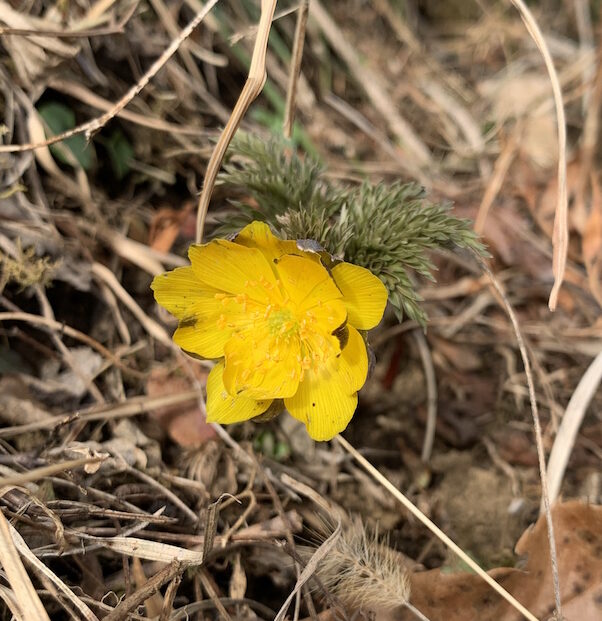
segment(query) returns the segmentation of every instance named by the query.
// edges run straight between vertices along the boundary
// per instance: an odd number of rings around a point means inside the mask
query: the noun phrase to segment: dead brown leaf
[[[491,106],[492,117],[501,125],[511,119],[521,119],[524,125],[523,136],[520,142],[520,151],[523,158],[541,169],[546,170],[554,165],[558,148],[555,113],[552,107],[538,105],[552,97],[549,79],[541,72],[531,72],[519,73],[509,70],[504,74],[482,82],[479,86],[479,90]]]
[[[453,367],[459,371],[475,371],[482,368],[483,362],[482,357],[476,354],[473,348],[444,339],[433,336],[430,339],[433,345],[434,351],[444,357]]]
[[[602,507],[572,501],[553,506],[552,514],[556,535],[563,613],[566,621],[596,621],[602,617]],[[465,573],[444,574],[437,569],[412,575],[412,603],[432,621],[519,621],[520,615],[495,593],[476,575]],[[524,532],[515,548],[516,554],[528,556],[524,570],[509,568],[498,568],[488,572],[539,619],[548,619],[554,611],[554,599],[545,518],[540,518],[535,525]],[[402,611],[398,618],[403,621],[414,619],[407,611]]]
[[[175,442],[184,447],[193,447],[198,446],[215,437],[215,432],[212,426],[206,423],[205,414],[195,401],[188,404],[181,404],[154,409],[152,414]],[[179,393],[193,389],[192,381],[177,371],[172,373],[162,368],[157,368],[152,371],[147,382],[146,391],[149,396],[164,396]],[[205,381],[207,372],[198,365],[194,365],[195,372],[199,380]]]
[[[178,236],[181,232],[182,227],[187,221],[188,217],[192,212],[193,203],[187,203],[182,210],[176,210],[169,208],[160,209],[154,215],[151,224],[149,234],[149,245],[153,250],[164,253],[168,253],[171,249]]]

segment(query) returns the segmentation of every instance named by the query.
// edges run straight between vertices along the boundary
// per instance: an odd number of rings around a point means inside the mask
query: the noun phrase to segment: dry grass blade
[[[0,153],[21,152],[28,151],[51,145],[78,134],[85,133],[88,139],[119,113],[145,88],[150,81],[160,70],[199,25],[217,3],[220,0],[209,0],[206,4],[170,44],[136,84],[132,86],[124,96],[105,113],[87,122],[72,129],[39,142],[23,144],[0,145]]]
[[[131,5],[122,18],[113,26],[88,30],[83,29],[71,30],[30,29],[23,29],[0,26],[0,36],[4,35],[21,36],[48,36],[54,38],[85,38],[112,35],[113,34],[123,34],[126,25],[134,13],[139,4],[139,0],[135,0]]]
[[[79,612],[83,619],[90,621],[98,621],[98,617],[90,610],[83,601],[74,594],[72,590],[49,569],[45,564],[41,562],[29,548],[21,536],[13,526],[9,524],[9,526],[13,541],[19,552],[38,573],[40,579],[45,585],[48,590],[52,591],[52,587],[57,588],[70,604]]]
[[[529,621],[539,621],[536,617],[490,576],[467,554],[424,514],[396,487],[383,475],[344,438],[338,434],[336,440],[373,478],[393,495],[398,501],[465,563]]]
[[[293,599],[297,593],[316,571],[321,562],[335,546],[342,532],[341,523],[339,522],[333,533],[319,546],[297,579],[294,589],[289,595],[273,621],[283,621],[287,611]]]
[[[76,459],[37,468],[18,475],[4,477],[0,478],[0,487],[9,486],[19,486],[29,482],[36,481],[45,477],[49,477],[64,471],[76,469],[86,465],[97,464],[107,459],[102,456],[95,457]]]
[[[474,225],[474,230],[480,235],[482,235],[490,209],[499,193],[503,185],[504,180],[516,155],[522,132],[520,125],[514,130],[495,163],[493,173],[490,178],[477,212]]]
[[[14,593],[11,589],[0,585],[0,598],[5,604],[12,614],[15,621],[26,621],[23,617]]]
[[[191,551],[180,547],[148,540],[130,537],[119,537],[103,538],[89,537],[90,540],[118,553],[151,561],[166,563],[170,563],[174,561],[185,563],[188,565],[200,565],[203,561],[203,556],[202,552]]]
[[[110,361],[124,372],[137,376],[144,377],[143,375],[123,364],[115,355],[102,345],[86,334],[63,323],[33,314],[21,312],[2,312],[0,315],[0,321],[21,321],[29,323],[33,325],[43,326],[58,332],[82,342],[88,345]]]
[[[182,578],[178,573],[171,581],[166,591],[162,609],[158,621],[168,621],[172,615],[173,609],[173,603]]]
[[[103,621],[124,621],[130,618],[128,614],[139,605],[153,595],[165,584],[170,581],[177,575],[182,572],[184,568],[181,563],[174,561],[165,567],[156,574],[141,588],[128,597],[121,601],[114,610],[105,617]]]
[[[99,238],[121,258],[134,264],[153,276],[160,274],[164,271],[164,265],[175,267],[187,265],[186,259],[177,255],[161,253],[114,230],[96,223],[92,224],[81,219],[77,224],[89,234]]]
[[[354,48],[346,39],[335,22],[318,0],[312,0],[310,7],[310,15],[319,25],[329,42],[346,63],[360,85],[366,93],[374,106],[387,122],[392,132],[397,138],[410,157],[414,158],[421,168],[433,163],[430,152],[408,122],[400,116],[392,102],[392,98],[387,92],[374,72],[363,67]]]
[[[568,204],[566,158],[566,121],[561,89],[559,79],[550,52],[536,20],[530,10],[522,0],[509,0],[519,11],[529,33],[542,55],[547,69],[553,91],[558,131],[558,191],[557,204],[554,222],[553,239],[554,254],[553,259],[553,269],[555,280],[549,299],[549,307],[552,311],[556,309],[558,295],[565,273],[569,239],[568,226]]]
[[[220,600],[217,593],[212,580],[207,572],[202,568],[199,573],[199,577],[204,590],[214,605],[220,618],[224,621],[233,621],[232,617],[229,614]]]
[[[92,264],[92,273],[109,287],[117,297],[130,311],[142,325],[149,335],[154,338],[167,347],[172,347],[172,341],[165,329],[147,315],[140,307],[128,292],[127,292],[110,269],[99,263]]]
[[[296,95],[299,75],[303,53],[304,44],[309,5],[309,0],[303,0],[299,3],[294,39],[287,91],[284,121],[283,124],[283,132],[286,138],[291,138],[293,129]]]
[[[518,320],[511,304],[507,297],[501,284],[481,256],[477,256],[477,260],[489,277],[496,291],[499,295],[512,324],[523,363],[527,380],[537,452],[542,495],[542,504],[545,512],[553,582],[556,612],[557,618],[562,618],[560,593],[559,574],[557,558],[556,542],[555,540],[545,463],[545,453],[533,378],[529,358]]]
[[[12,538],[9,523],[0,511],[0,563],[3,567],[23,618],[39,621],[50,621],[42,603],[22,563]]]
[[[581,379],[568,404],[554,442],[548,461],[547,473],[548,479],[550,502],[554,502],[558,496],[565,470],[573,448],[577,434],[588,407],[602,379],[602,352],[592,362]]]
[[[261,7],[261,14],[248,76],[227,124],[224,128],[208,162],[197,210],[196,239],[197,244],[202,241],[205,221],[214,185],[226,151],[244,116],[250,105],[262,90],[266,80],[266,59],[269,34],[276,6],[276,0],[262,0]]]
[[[88,422],[100,420],[104,421],[143,414],[152,410],[198,400],[203,394],[195,389],[176,394],[157,397],[135,397],[125,402],[110,406],[104,405],[79,413],[76,419]],[[75,416],[68,414],[52,416],[47,419],[26,424],[0,429],[0,438],[7,438],[42,429],[51,429]]]
[[[180,125],[166,121],[155,116],[139,114],[128,110],[121,110],[116,116],[138,125],[152,129],[178,135],[201,136],[206,134],[206,132],[196,127]],[[51,78],[48,84],[53,89],[80,100],[88,106],[104,111],[110,110],[114,105],[111,101],[107,100],[78,83],[69,80],[58,78]]]
[[[147,578],[141,561],[137,556],[132,559],[131,567],[132,581],[137,588],[143,587],[147,583]],[[157,592],[144,602],[145,611],[148,617],[155,618],[160,614],[163,606],[163,599],[161,594]]]

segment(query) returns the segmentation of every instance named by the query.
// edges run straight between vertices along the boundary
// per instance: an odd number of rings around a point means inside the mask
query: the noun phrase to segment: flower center
[[[269,376],[277,378],[281,373],[285,382],[303,381],[307,371],[315,372],[341,353],[342,341],[333,333],[338,327],[335,317],[340,315],[340,309],[335,308],[339,300],[322,303],[318,300],[315,307],[303,308],[293,301],[279,281],[274,284],[261,279],[246,282],[241,294],[216,293],[215,298],[221,300],[224,312],[219,315],[217,322],[219,329],[230,328],[238,346],[226,354],[226,367],[234,370],[233,390],[237,394],[261,386]],[[262,290],[264,295],[257,295]]]
[[[291,310],[285,307],[270,313],[267,320],[270,334],[277,337],[288,337],[292,336],[298,332],[299,326]]]

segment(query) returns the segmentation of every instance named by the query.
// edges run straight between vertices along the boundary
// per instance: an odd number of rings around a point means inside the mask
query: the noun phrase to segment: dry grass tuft
[[[325,589],[337,597],[349,608],[358,608],[387,611],[406,605],[410,595],[409,573],[398,553],[388,547],[387,542],[380,539],[377,531],[370,533],[360,518],[356,519],[344,529],[330,553],[323,559],[318,569],[317,574]]]

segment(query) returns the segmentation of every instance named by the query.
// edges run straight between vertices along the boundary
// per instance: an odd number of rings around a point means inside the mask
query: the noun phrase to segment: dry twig
[[[205,221],[214,185],[226,151],[243,118],[251,103],[260,94],[267,78],[265,66],[269,34],[277,0],[262,0],[260,19],[248,76],[227,124],[224,128],[216,145],[207,166],[197,210],[196,243],[202,242]]]

